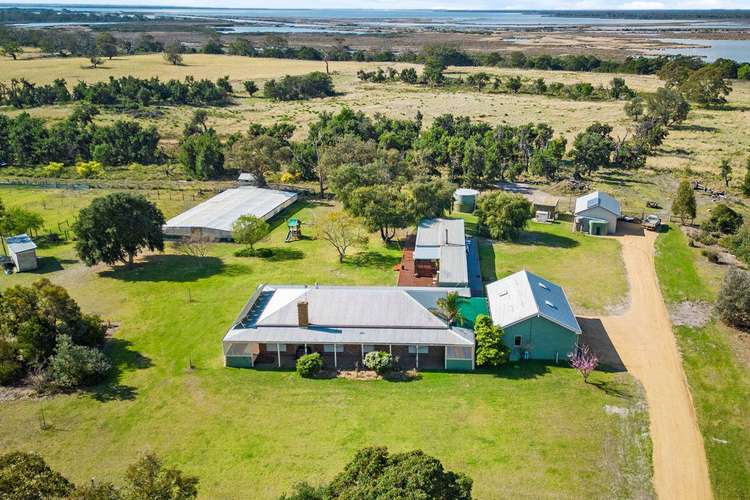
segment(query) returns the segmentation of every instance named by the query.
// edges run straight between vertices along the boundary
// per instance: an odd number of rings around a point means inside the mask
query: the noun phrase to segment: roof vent
[[[501,297],[508,295],[509,291],[508,290],[504,290],[500,292],[499,292],[498,296]]]
[[[557,309],[557,307],[551,302],[547,300],[546,299],[545,304],[548,306],[552,308]]]
[[[545,284],[542,282],[540,282],[538,283],[539,287],[540,287],[546,290],[549,290],[549,287]]]

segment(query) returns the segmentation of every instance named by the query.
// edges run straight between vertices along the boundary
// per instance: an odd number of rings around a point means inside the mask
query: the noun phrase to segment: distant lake
[[[703,58],[708,62],[712,62],[718,58],[725,58],[734,60],[740,62],[750,62],[750,40],[716,40],[694,39],[662,39],[660,41],[668,43],[677,43],[693,45],[698,45],[698,47],[672,48],[659,50],[660,53],[675,55],[681,54],[691,56],[698,56]]]
[[[237,20],[270,19],[291,21],[296,20],[315,20],[333,22],[350,20],[366,26],[397,27],[473,29],[500,27],[560,27],[580,25],[610,27],[632,27],[636,25],[654,27],[666,27],[678,25],[689,27],[750,27],[747,21],[735,20],[636,19],[591,18],[555,16],[537,12],[505,11],[412,10],[354,9],[241,9],[162,7],[138,6],[97,6],[48,4],[45,8],[64,9],[81,12],[132,13],[141,13],[153,16],[183,16],[222,20]],[[1,7],[39,8],[39,5],[25,4],[2,4]],[[294,26],[290,24],[290,33]]]

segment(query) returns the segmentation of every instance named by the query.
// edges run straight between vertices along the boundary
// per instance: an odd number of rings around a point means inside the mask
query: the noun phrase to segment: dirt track
[[[634,226],[628,233],[616,238],[621,241],[624,261],[630,286],[630,309],[622,315],[602,318],[603,325],[628,371],[641,381],[645,388],[650,412],[650,424],[653,443],[654,481],[657,494],[660,499],[711,499],[712,495],[704,447],[668,314],[662,298],[654,267],[654,251],[655,233],[634,231]]]

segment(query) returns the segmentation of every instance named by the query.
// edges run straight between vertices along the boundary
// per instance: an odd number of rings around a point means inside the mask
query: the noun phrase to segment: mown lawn
[[[236,244],[214,244],[206,257],[190,257],[168,253],[148,257],[134,269],[86,268],[75,258],[71,243],[40,250],[48,258],[41,272],[0,277],[0,287],[30,282],[42,275],[67,287],[85,310],[99,313],[119,326],[108,348],[118,367],[110,381],[81,394],[0,403],[0,450],[34,450],[76,482],[94,478],[119,480],[127,465],[148,449],[157,452],[169,463],[201,478],[200,491],[204,498],[273,498],[303,479],[314,483],[330,479],[362,445],[385,445],[394,450],[420,448],[440,458],[450,468],[468,473],[473,478],[476,498],[557,498],[626,497],[632,492],[631,478],[649,478],[647,419],[639,390],[626,374],[595,373],[589,385],[568,367],[532,363],[508,366],[498,372],[458,373],[424,373],[420,380],[404,383],[339,380],[302,380],[293,373],[223,368],[220,339],[258,283],[301,283],[394,284],[399,249],[385,247],[374,237],[368,249],[356,251],[343,265],[338,263],[334,251],[326,243],[310,239],[284,245],[285,227],[281,223],[260,246],[281,249],[273,259],[235,258]],[[2,197],[7,204],[34,203],[27,192],[6,190]],[[306,225],[327,206],[303,204],[297,214]],[[632,412],[607,412],[604,407],[637,408]],[[533,258],[536,245],[521,245]],[[41,412],[51,429],[40,429]],[[516,254],[518,265],[534,265]],[[541,233],[556,226],[534,228]]]
[[[490,242],[485,240],[480,247],[482,274],[484,280],[490,282],[523,269],[536,273],[562,286],[577,313],[603,313],[609,308],[620,306],[626,299],[628,288],[618,242],[612,239],[594,237],[571,231],[571,224],[564,222],[545,224],[531,222],[527,231],[523,233],[517,242]]]
[[[711,480],[716,498],[725,499],[746,498],[750,488],[750,460],[747,451],[750,446],[750,369],[738,358],[733,346],[733,341],[739,334],[716,320],[712,320],[700,328],[678,326],[674,328],[695,405],[707,455]],[[665,299],[671,306],[684,302],[714,302],[716,290],[710,286],[695,259],[700,258],[699,251],[688,247],[686,238],[678,228],[673,228],[657,239],[656,267]]]

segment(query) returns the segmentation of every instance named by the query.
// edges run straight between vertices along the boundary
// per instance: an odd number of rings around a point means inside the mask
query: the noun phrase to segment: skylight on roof
[[[545,304],[550,307],[556,309],[558,308],[553,304],[553,303],[548,300],[545,300]]]
[[[546,290],[549,290],[549,288],[545,283],[541,282],[538,283],[539,287],[540,287]]]

